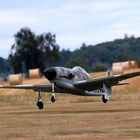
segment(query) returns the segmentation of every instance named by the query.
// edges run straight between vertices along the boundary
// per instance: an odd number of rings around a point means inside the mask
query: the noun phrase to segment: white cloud
[[[26,24],[36,24],[34,23],[39,22],[37,17],[27,14],[25,11],[12,10],[8,10],[10,11],[0,11],[0,24],[2,25],[7,24],[5,25],[9,24],[16,25],[23,24],[21,25]]]
[[[90,44],[96,44],[105,41],[112,40],[116,38],[122,37],[125,33],[132,34],[139,36],[140,34],[138,29],[140,24],[139,13],[140,15],[140,1],[136,0],[135,1],[131,0],[116,0],[118,1],[110,0],[86,0],[88,1],[82,0],[75,0],[67,1],[61,0],[56,2],[44,0],[41,2],[35,2],[31,0],[27,7],[26,2],[22,2],[22,6],[17,0],[14,0],[14,5],[8,9],[8,4],[7,7],[0,10],[0,36],[1,40],[0,41],[0,45],[2,44],[6,46],[10,46],[10,44],[13,44],[13,35],[21,28],[27,26],[31,28],[31,30],[38,34],[50,31],[51,32],[56,33],[56,39],[60,46],[75,49],[75,47],[80,47],[83,42]],[[8,43],[3,43],[2,39],[5,40],[9,40]],[[7,56],[9,51],[7,50]],[[0,56],[4,54],[0,53]],[[1,52],[1,46],[0,51]]]

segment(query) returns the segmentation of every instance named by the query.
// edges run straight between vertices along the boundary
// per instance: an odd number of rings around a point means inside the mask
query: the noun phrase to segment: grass
[[[28,93],[28,92],[24,94],[12,94],[8,95],[0,94],[0,104],[5,103],[10,103],[12,105],[30,105],[36,102],[38,98],[38,94],[36,92],[32,92]],[[51,95],[47,94],[42,93],[42,99],[46,100],[44,99],[46,98],[50,98],[50,96]]]
[[[92,135],[96,134],[96,135],[104,133],[105,132],[94,130],[82,130],[78,129],[80,130],[76,130],[70,131],[72,130],[66,131],[59,131],[55,133],[51,133],[54,135],[59,135],[63,136],[64,134],[64,136],[69,135],[83,135],[88,134],[88,135],[92,134]]]
[[[140,88],[136,88],[136,89],[133,88],[129,89],[129,88],[126,90],[118,90],[116,91],[114,90],[111,96],[111,100],[140,100]]]
[[[43,93],[43,100],[45,104],[45,108],[43,110],[39,110],[36,106],[36,102],[38,97],[38,93],[30,92],[19,94],[12,94],[11,90],[9,94],[0,94],[0,139],[7,140],[17,140],[19,139],[24,140],[28,139],[32,140],[51,139],[49,140],[66,139],[81,139],[85,137],[85,139],[96,139],[97,137],[105,140],[114,139],[140,139],[140,107],[139,109],[140,101],[140,88],[135,89],[121,90],[113,90],[110,100],[106,105],[102,103],[101,97],[84,97],[67,94],[60,94],[56,95],[57,98],[56,103],[51,103],[50,99],[51,95],[47,93]]]
[[[106,104],[102,103],[101,97],[84,97],[67,94],[57,94],[56,97],[57,98],[56,103],[51,103],[50,99],[51,95],[47,93],[43,93],[43,100],[45,105],[43,110],[39,110],[36,106],[36,102],[38,97],[38,93],[30,92],[23,90],[1,90],[0,99],[0,139],[7,140],[27,140],[25,139],[36,140],[48,139],[51,140],[85,140],[98,139],[98,140],[131,139],[135,140],[140,139],[140,97],[139,78],[132,79],[132,84],[127,87],[122,88],[118,87],[113,89],[113,93],[110,97],[110,101]],[[24,82],[36,83],[37,79],[32,81],[26,81]],[[38,84],[42,81],[40,80]]]
[[[8,95],[0,94],[0,104],[7,103],[13,105],[30,105],[36,103],[38,96],[38,94],[34,92],[30,92],[26,91],[28,92],[24,94],[12,94]],[[136,88],[138,89],[119,90],[115,91],[114,89],[113,92],[111,96],[109,97],[112,99],[109,99],[114,101],[121,100],[139,100],[140,98],[140,88]],[[97,97],[93,96],[91,97],[79,96],[67,94],[56,94],[57,101],[59,102],[59,101],[64,99],[64,102],[78,103],[99,102],[101,101],[101,97]],[[42,98],[48,102],[50,102],[50,99],[51,95],[47,93],[42,93]]]
[[[118,130],[114,129],[109,131],[105,130],[101,130],[93,129],[85,130],[81,128],[77,129],[79,130],[73,130],[63,131],[59,131],[51,134],[58,136],[77,136],[81,135],[94,136],[94,137],[96,136],[105,137],[103,138],[108,137],[112,137],[114,139],[120,137],[120,139],[125,138],[127,137],[128,139],[132,138],[135,139],[140,138],[140,130],[135,131],[127,130]]]

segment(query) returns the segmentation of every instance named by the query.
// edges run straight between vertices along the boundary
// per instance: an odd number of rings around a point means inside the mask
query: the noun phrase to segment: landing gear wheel
[[[37,103],[37,105],[39,109],[43,109],[43,105],[44,107],[43,102],[42,100],[38,100]]]
[[[103,103],[108,103],[106,102],[109,100],[105,99],[105,95],[103,95],[102,98]]]
[[[54,93],[51,97],[51,102],[53,102],[53,104],[56,100]]]

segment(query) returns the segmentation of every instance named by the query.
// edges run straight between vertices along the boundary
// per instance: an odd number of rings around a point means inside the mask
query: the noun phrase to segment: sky
[[[111,41],[118,38],[124,38],[124,34],[128,34],[128,36],[134,35],[136,37],[140,37],[140,0],[0,0],[0,57],[7,58],[10,52],[10,49],[15,40],[14,36],[20,29],[24,27],[28,27],[37,35],[44,33],[50,32],[56,34],[56,40],[62,50],[63,48],[67,49],[74,50],[77,48],[80,48],[83,43],[87,45],[91,44],[93,45],[107,41]]]

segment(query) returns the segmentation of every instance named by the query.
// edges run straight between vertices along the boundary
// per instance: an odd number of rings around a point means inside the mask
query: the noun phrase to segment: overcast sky
[[[61,48],[69,49],[73,50],[80,47],[84,41],[87,45],[92,44],[94,45],[106,41],[110,41],[117,38],[123,38],[125,33],[129,35],[135,35],[136,37],[140,36],[140,0],[0,0],[0,56],[6,58],[8,57],[10,50],[11,46],[14,42],[14,34],[18,32],[21,28],[25,27],[29,27],[36,35],[46,32],[56,33],[56,39]]]

